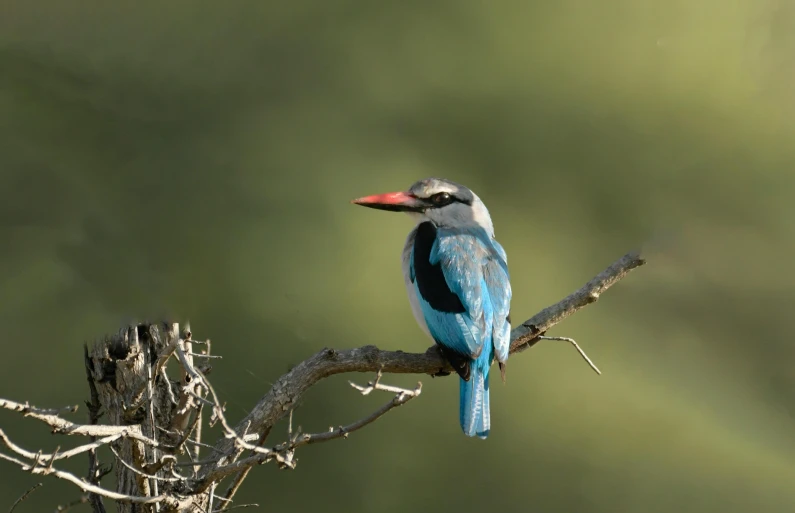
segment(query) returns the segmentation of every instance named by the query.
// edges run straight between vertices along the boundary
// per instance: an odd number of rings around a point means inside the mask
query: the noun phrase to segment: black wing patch
[[[437,228],[430,222],[423,222],[418,226],[415,238],[413,253],[413,273],[421,296],[436,311],[446,313],[464,313],[466,310],[457,295],[451,291],[445,279],[440,262],[434,265],[430,264],[430,256],[433,245],[436,239]]]

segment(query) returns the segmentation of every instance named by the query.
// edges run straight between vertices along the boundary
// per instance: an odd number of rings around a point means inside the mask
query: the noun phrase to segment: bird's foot
[[[441,356],[446,362],[447,360],[446,354],[443,349],[440,345],[436,344],[436,345],[429,347],[426,353],[430,354],[434,352]],[[431,374],[431,377],[443,377],[448,376],[453,372],[443,369],[441,369],[435,373]]]

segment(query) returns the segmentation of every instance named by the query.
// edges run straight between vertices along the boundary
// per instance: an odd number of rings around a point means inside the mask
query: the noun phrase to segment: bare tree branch
[[[253,467],[246,467],[235,475],[232,481],[224,495],[224,498],[227,502],[227,507],[232,500]],[[257,446],[263,446],[270,433],[271,428],[266,428],[264,432],[260,436],[257,443]],[[292,426],[292,412],[291,410],[290,434],[291,436]],[[226,506],[222,506],[220,511],[224,511]]]
[[[352,372],[372,372],[426,374],[434,376],[448,374],[454,371],[434,345],[423,353],[407,353],[400,351],[385,351],[371,345],[359,348],[340,351],[329,348],[324,349],[294,367],[291,371],[279,378],[251,411],[235,428],[236,433],[242,432],[243,426],[249,426],[249,431],[260,432],[271,427],[288,413],[308,389],[323,379],[333,375]],[[511,333],[511,353],[521,352],[535,344],[545,332],[580,309],[597,301],[604,292],[634,269],[646,263],[639,252],[629,252],[579,289],[552,306],[546,308],[518,326]],[[234,444],[231,438],[225,438],[215,448],[221,453],[230,455]],[[222,466],[227,460],[221,459],[215,466]],[[210,468],[203,468],[204,473]]]
[[[154,504],[155,503],[168,503],[172,506],[177,507],[178,505],[174,498],[164,495],[149,497],[140,497],[117,493],[91,484],[79,478],[68,472],[58,470],[50,466],[40,466],[34,461],[32,465],[13,457],[0,453],[0,459],[2,459],[18,465],[24,470],[34,474],[45,475],[52,475],[58,478],[71,482],[86,492],[95,493],[104,497],[123,503]]]
[[[633,251],[623,256],[576,291],[557,303],[542,310],[516,328],[511,332],[511,353],[524,351],[539,341],[539,336],[582,308],[596,302],[604,292],[626,276],[629,272],[647,263],[639,251]]]
[[[158,442],[141,434],[140,425],[119,426],[101,425],[82,425],[63,419],[53,412],[59,410],[44,410],[33,407],[26,403],[24,404],[9,400],[0,398],[0,408],[20,412],[24,415],[42,421],[53,428],[53,433],[60,434],[99,437],[106,437],[117,435],[121,437],[133,439],[154,447],[162,447]],[[75,412],[78,406],[63,408],[64,411]]]
[[[219,466],[205,474],[196,490],[202,491],[227,476],[245,471],[255,465],[274,460],[278,462],[281,468],[295,468],[294,452],[300,446],[347,437],[350,433],[362,428],[378,419],[392,409],[403,404],[421,394],[421,383],[413,390],[384,385],[380,383],[382,373],[379,371],[374,381],[363,387],[353,383],[349,383],[365,396],[373,390],[383,390],[397,394],[394,398],[367,417],[349,425],[331,429],[326,433],[310,434],[292,434],[292,421],[288,427],[288,441],[274,448],[269,449],[246,442],[243,437],[236,433],[225,418],[223,408],[213,387],[203,376],[199,375],[201,380],[213,399],[212,403],[215,416],[219,419],[224,429],[226,439],[232,439],[235,447],[251,451],[254,455],[239,461]],[[209,463],[213,464],[226,459],[222,457]]]
[[[51,454],[41,453],[43,452],[33,453],[18,446],[11,441],[2,429],[0,429],[0,440],[11,450],[19,455],[29,459],[38,458],[42,462],[48,463],[64,459],[93,450],[121,438],[121,434],[112,435],[97,440],[91,443],[79,446],[75,448],[62,452],[57,451]]]
[[[177,323],[133,325],[85,350],[86,370],[91,392],[88,425],[78,424],[62,418],[62,414],[76,411],[77,407],[43,410],[30,405],[0,398],[0,409],[14,411],[50,426],[53,433],[88,437],[90,442],[65,450],[31,452],[17,445],[0,428],[0,443],[14,455],[0,453],[0,458],[34,474],[50,475],[77,485],[84,493],[80,500],[58,508],[58,512],[88,501],[96,513],[105,513],[102,498],[116,501],[120,513],[139,511],[221,512],[255,505],[233,505],[232,499],[254,465],[273,462],[286,469],[296,468],[295,450],[303,446],[344,438],[421,394],[421,382],[414,389],[397,387],[381,383],[385,373],[409,373],[442,376],[454,372],[435,346],[420,354],[380,350],[374,346],[345,350],[323,349],[280,377],[245,418],[233,427],[225,415],[225,407],[207,377],[209,365],[195,366],[194,358],[210,358],[210,342],[194,341],[188,326],[181,333]],[[376,372],[375,379],[363,386],[349,383],[364,396],[377,390],[395,395],[387,402],[363,418],[349,424],[314,434],[293,430],[293,413],[303,393],[326,377],[347,372]],[[601,372],[572,338],[543,336],[547,330],[581,308],[596,301],[603,292],[645,261],[636,253],[629,253],[570,295],[516,327],[512,332],[511,353],[519,353],[543,339],[569,341],[596,372]],[[111,470],[100,468],[96,450],[106,445],[116,458],[116,491],[101,486],[101,478]],[[53,467],[56,462],[87,452],[90,464],[87,480]],[[286,440],[267,448],[264,444],[276,421],[290,414]],[[212,445],[200,441],[205,409],[209,412],[208,426],[221,423],[222,437]],[[179,382],[171,381],[165,368],[174,361],[180,370]],[[224,494],[218,492],[221,481],[232,476]],[[195,353],[192,346],[205,343],[206,351]],[[178,469],[192,468],[192,475],[182,475]],[[211,451],[201,460],[200,449]],[[107,424],[98,424],[104,412]]]

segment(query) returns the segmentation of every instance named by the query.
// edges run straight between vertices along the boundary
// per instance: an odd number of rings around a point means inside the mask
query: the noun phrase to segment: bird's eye
[[[440,192],[431,196],[430,198],[433,203],[438,206],[443,206],[448,204],[452,202],[452,198],[449,193],[444,192]]]

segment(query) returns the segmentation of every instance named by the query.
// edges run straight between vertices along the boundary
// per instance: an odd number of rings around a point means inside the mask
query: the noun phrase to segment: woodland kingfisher
[[[376,209],[408,213],[417,223],[409,233],[402,252],[402,268],[413,315],[421,328],[439,347],[440,351],[460,377],[459,417],[462,430],[468,436],[488,437],[490,429],[489,371],[496,358],[504,382],[510,343],[510,311],[511,291],[506,253],[495,238],[493,225],[488,210],[478,196],[467,187],[445,179],[429,178],[414,183],[407,191],[367,196],[351,201],[356,204]]]

